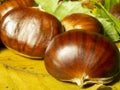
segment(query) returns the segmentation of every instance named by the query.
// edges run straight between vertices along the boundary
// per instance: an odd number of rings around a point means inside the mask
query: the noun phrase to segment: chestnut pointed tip
[[[80,87],[82,88],[85,84],[86,86],[86,82],[85,81],[90,78],[89,77],[86,73],[83,73],[83,75],[79,77],[76,77],[70,80],[63,80],[66,81],[71,82],[76,84]]]
[[[84,85],[83,84],[83,80],[82,80],[79,78],[74,78],[70,80],[63,80],[61,81],[65,81],[77,84],[79,87],[83,87]]]
[[[82,88],[87,85],[94,85],[92,84],[104,85],[110,83],[118,76],[120,72],[117,73],[113,75],[114,76],[100,78],[93,78],[89,77],[86,73],[83,73],[82,77],[76,77],[72,79],[68,80],[63,80],[61,81],[65,81],[77,84],[80,88]]]

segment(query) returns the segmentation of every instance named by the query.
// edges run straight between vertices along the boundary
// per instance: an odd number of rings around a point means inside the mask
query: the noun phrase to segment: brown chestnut
[[[0,19],[9,11],[15,8],[20,7],[29,7],[34,5],[34,0],[8,0],[4,2],[0,5]]]
[[[114,5],[110,8],[110,13],[118,19],[120,20],[120,3],[118,3]]]
[[[50,14],[46,12],[44,12],[37,8],[27,7],[21,7],[14,9],[10,11],[2,18],[1,23],[1,39],[4,45],[10,49],[14,50],[14,51],[18,52],[23,55],[32,58],[42,58],[44,57],[44,53],[48,44],[54,36],[55,36],[63,32],[63,29],[61,23],[57,18]]]
[[[120,60],[120,56],[119,51],[115,44],[112,42],[107,38],[99,33],[82,30],[78,30],[74,29],[63,33],[59,35],[58,35],[54,38],[52,40],[49,44],[45,53],[45,61],[44,59],[46,70],[47,68],[48,73],[57,79],[63,81],[67,81],[76,83],[81,86],[87,85],[90,84],[98,83],[106,84],[111,82],[115,80],[115,79],[118,75],[120,70],[119,69],[120,65],[119,64]]]
[[[94,31],[102,34],[104,33],[104,30],[102,24],[98,21],[99,20],[94,17],[90,15],[82,13],[74,13],[69,15],[68,15],[63,18],[62,23],[66,30],[67,31],[73,29],[81,29],[90,31]]]

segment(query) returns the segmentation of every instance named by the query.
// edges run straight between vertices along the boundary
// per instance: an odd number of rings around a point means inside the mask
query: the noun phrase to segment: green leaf
[[[95,10],[94,14],[96,17],[97,18],[100,20],[102,18],[101,22],[103,25],[105,30],[105,34],[111,39],[114,41],[119,41],[120,39],[120,35],[119,37],[120,33],[120,21],[116,18],[110,13],[109,14],[109,10],[108,12],[106,8],[105,10],[105,8],[102,4],[98,3],[94,4],[96,5],[96,12]]]
[[[43,9],[48,12],[48,13],[53,14],[56,9],[59,5],[58,1],[60,0],[49,0],[51,1],[47,0],[42,1],[44,0],[36,0],[34,1],[42,7],[42,9]]]
[[[105,36],[106,36],[112,40],[113,41],[118,41],[120,38],[118,32],[117,32],[115,27],[112,22],[111,23],[108,19],[102,18],[98,18],[98,19],[102,24],[104,28],[104,32]]]
[[[73,1],[65,1],[61,3],[56,9],[54,13],[54,14],[57,18],[61,20],[66,16],[73,13],[83,13],[90,14],[90,10],[86,8],[83,8],[81,4],[81,2],[77,1],[71,2]]]
[[[60,0],[54,0],[48,1],[50,0],[43,0],[45,1],[41,0],[35,0],[37,4],[39,4],[42,8],[43,9],[47,12],[55,16],[60,20],[62,20],[64,16],[65,17],[67,15],[74,13],[82,13],[91,14],[90,11],[90,9],[84,8],[83,9],[82,5],[80,1],[73,1],[75,2],[71,1],[67,1],[65,0],[61,2],[57,2]]]
[[[118,3],[120,3],[120,0],[104,0],[104,6],[106,10],[107,8],[108,12],[112,6]]]

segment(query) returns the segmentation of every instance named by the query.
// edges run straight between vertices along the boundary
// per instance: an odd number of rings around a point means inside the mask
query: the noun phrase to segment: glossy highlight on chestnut
[[[26,56],[32,58],[42,58],[44,57],[44,53],[46,49],[46,48],[53,37],[63,32],[63,27],[58,19],[51,15],[45,12],[44,12],[37,8],[27,7],[20,7],[15,9],[14,9],[8,12],[3,18],[1,24],[1,39],[5,46],[12,50],[16,52],[18,52],[24,56]]]
[[[88,85],[86,84],[102,83],[104,84],[112,82],[117,76],[119,72],[119,68],[120,56],[119,51],[115,44],[112,42],[107,38],[100,34],[94,32],[90,32],[83,30],[73,29],[75,30],[71,30],[64,33],[55,37],[50,43],[46,51],[45,56],[45,65],[48,72],[54,77],[59,80],[64,81],[68,81],[76,83],[81,86]]]
[[[15,8],[22,7],[32,7],[34,4],[34,0],[8,0],[4,2],[0,5],[0,19],[2,19],[2,18],[6,13]]]
[[[99,20],[92,16],[87,14],[81,13],[75,13],[68,15],[63,18],[62,23],[66,30],[67,31],[73,29],[82,29],[88,31],[97,32],[101,34],[104,34],[104,30],[103,26]]]

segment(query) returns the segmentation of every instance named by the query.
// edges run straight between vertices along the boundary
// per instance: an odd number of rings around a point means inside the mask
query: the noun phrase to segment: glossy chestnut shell
[[[8,12],[3,18],[1,24],[1,39],[5,46],[9,47],[8,48],[18,52],[23,55],[26,56],[33,58],[42,58],[44,57],[44,53],[48,44],[54,36],[55,36],[63,32],[63,29],[61,24],[59,20],[53,16],[45,12],[41,11],[37,8],[28,7],[24,8],[20,7],[15,9],[14,9]]]
[[[86,84],[102,83],[104,84],[112,82],[118,74],[119,72],[119,66],[120,56],[119,51],[115,44],[112,42],[107,38],[100,34],[83,30],[77,30],[73,29],[75,30],[71,30],[64,33],[55,37],[50,43],[46,51],[45,56],[45,65],[48,72],[49,73],[54,77],[59,80],[64,81],[68,81],[76,83],[81,86],[88,85]]]
[[[34,0],[8,0],[4,2],[0,5],[0,19],[9,11],[15,8],[20,7],[30,7],[34,5]]]
[[[81,29],[91,31],[97,32],[103,34],[104,33],[104,29],[102,25],[99,21],[97,21],[99,20],[94,17],[90,15],[82,13],[75,13],[68,15],[63,18],[62,23],[66,30],[67,31],[73,29]]]

